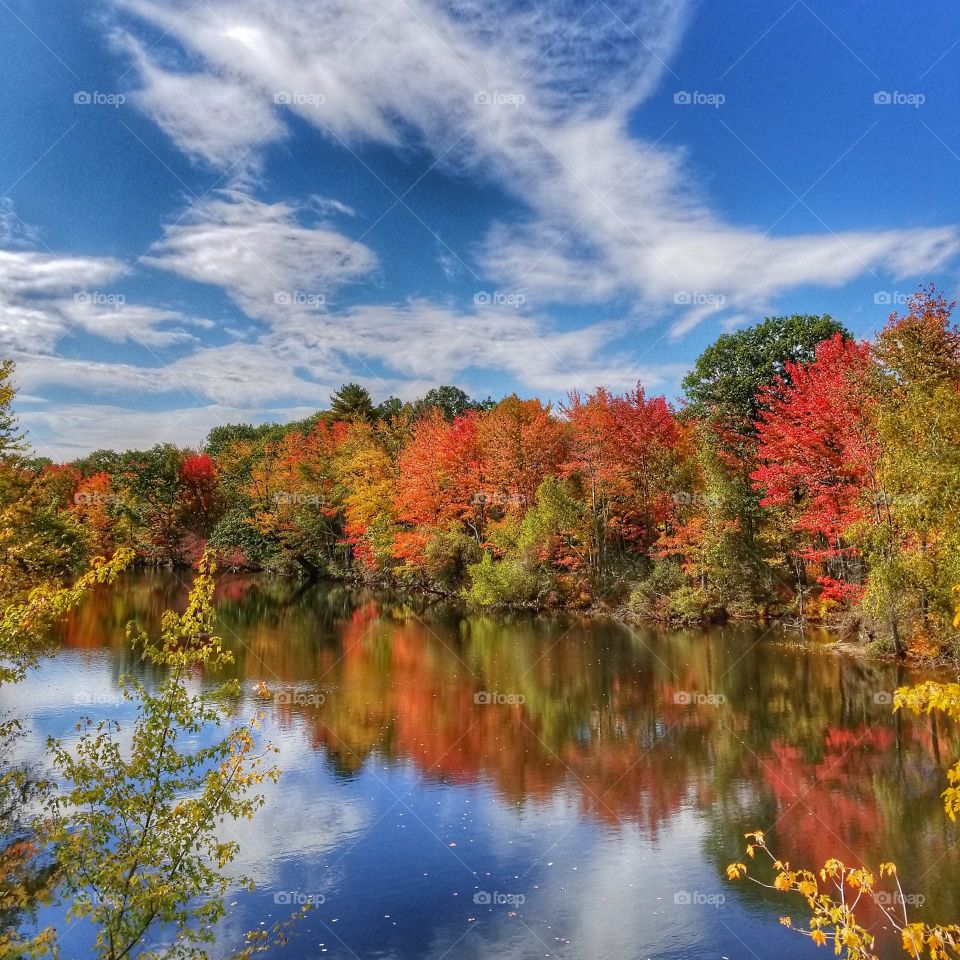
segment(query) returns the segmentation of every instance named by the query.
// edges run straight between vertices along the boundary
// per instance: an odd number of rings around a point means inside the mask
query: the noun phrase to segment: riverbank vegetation
[[[951,611],[951,587],[960,580],[960,332],[951,319],[952,304],[932,288],[919,291],[870,342],[858,341],[826,315],[780,317],[722,336],[701,355],[684,382],[685,400],[676,404],[643,391],[573,393],[558,406],[516,396],[476,403],[457,387],[440,387],[413,404],[390,399],[376,407],[365,389],[350,383],[333,396],[331,408],[289,425],[215,427],[201,450],[165,444],[144,451],[98,451],[70,464],[28,459],[8,411],[3,430],[2,501],[6,512],[0,562],[14,579],[82,565],[87,558],[129,546],[143,563],[192,564],[209,548],[225,568],[391,581],[411,588],[463,596],[479,606],[614,606],[639,617],[687,621],[743,617],[825,620],[846,625],[885,650],[933,655],[960,651]],[[6,366],[3,409],[10,411],[13,370]]]

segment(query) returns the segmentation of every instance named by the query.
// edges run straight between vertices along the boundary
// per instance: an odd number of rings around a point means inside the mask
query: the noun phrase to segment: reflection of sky
[[[769,913],[747,914],[704,851],[707,825],[692,804],[685,804],[653,839],[636,824],[612,826],[586,820],[573,790],[559,789],[544,803],[511,804],[486,781],[452,784],[424,779],[413,764],[372,755],[354,777],[339,777],[309,743],[309,732],[302,724],[279,723],[268,706],[264,734],[280,748],[281,781],[264,785],[265,805],[253,821],[230,826],[225,835],[240,840],[242,852],[230,870],[256,879],[255,892],[232,891],[213,957],[242,945],[244,932],[282,920],[295,910],[298,897],[322,895],[324,901],[295,927],[293,941],[280,955],[303,960],[324,956],[351,958],[536,957],[656,958],[757,957],[795,957],[816,956],[811,945],[775,925]],[[4,691],[5,706],[34,720],[17,753],[33,762],[42,761],[45,735],[67,735],[81,714],[118,716],[129,724],[131,706],[116,706],[115,667],[108,656],[64,652],[19,686]],[[79,924],[67,929],[58,910],[45,910],[40,917],[64,930],[64,956],[81,960],[89,956],[90,929]],[[475,902],[486,894],[525,898],[521,904]],[[675,903],[678,893],[702,902]],[[719,894],[727,898],[719,907],[708,902]]]

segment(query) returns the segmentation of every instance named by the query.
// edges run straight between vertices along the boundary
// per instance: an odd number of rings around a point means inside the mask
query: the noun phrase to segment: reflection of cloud
[[[232,875],[242,874],[251,876],[262,891],[289,890],[292,875],[300,885],[305,864],[326,856],[361,835],[374,819],[370,805],[365,799],[356,797],[350,789],[332,779],[324,768],[322,757],[307,741],[303,730],[285,731],[267,723],[261,735],[281,750],[272,760],[283,772],[277,783],[264,782],[259,789],[266,801],[253,823],[242,821],[224,826],[222,837],[240,842],[240,853],[229,869]],[[309,889],[322,892],[333,880],[328,874],[315,873],[312,881],[318,885]]]

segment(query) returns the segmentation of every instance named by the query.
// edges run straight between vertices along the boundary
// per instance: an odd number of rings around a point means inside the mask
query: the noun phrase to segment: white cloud
[[[222,0],[194,7],[132,0],[125,7],[176,37],[216,78],[227,72],[254,97],[280,90],[290,94],[288,109],[348,145],[363,140],[426,148],[448,169],[488,179],[529,205],[526,221],[494,229],[487,240],[482,265],[500,282],[534,292],[543,300],[594,302],[622,295],[658,316],[677,313],[673,297],[684,290],[723,295],[725,310],[758,312],[785,290],[807,284],[838,285],[877,269],[902,277],[928,272],[960,250],[960,238],[954,227],[878,232],[837,231],[784,238],[723,222],[703,197],[680,151],[636,140],[627,133],[629,112],[651,94],[667,70],[690,13],[683,0],[584,6],[568,0],[549,5],[411,0],[391,5],[372,0],[331,2]],[[709,312],[689,309],[674,323],[673,336],[683,335]],[[337,44],[316,42],[336,35]]]
[[[324,225],[304,226],[297,218],[303,212],[284,202],[267,204],[237,190],[223,192],[192,207],[186,217],[167,227],[163,238],[144,262],[203,283],[219,285],[248,316],[263,319],[283,317],[292,302],[314,309],[321,309],[330,295],[343,285],[369,276],[376,266],[376,257],[369,248]]]
[[[283,138],[285,130],[261,95],[255,95],[245,86],[224,75],[178,73],[165,70],[138,52],[142,86],[133,99],[184,152],[217,168],[230,169],[237,177],[256,165],[258,155],[255,149]]]
[[[78,327],[101,338],[118,343],[135,342],[148,347],[162,347],[198,341],[196,335],[183,329],[184,324],[210,329],[212,324],[209,320],[191,318],[178,311],[168,310],[137,304],[129,304],[125,301],[105,302],[95,294],[84,290],[71,299],[56,301],[52,306],[59,310],[69,326]],[[168,324],[177,324],[169,329]]]
[[[106,258],[60,256],[32,251],[0,250],[0,291],[4,297],[9,299],[45,296],[80,290],[92,284],[103,283],[115,278],[122,269],[122,264],[117,260]]]
[[[81,331],[115,343],[136,342],[147,347],[158,348],[195,341],[197,337],[183,329],[184,325],[210,327],[209,321],[189,317],[180,312],[131,303],[109,286],[125,273],[124,263],[112,258],[61,256],[29,250],[0,250],[0,349],[8,353],[52,353],[62,337]]]
[[[263,408],[256,411],[244,407],[210,404],[159,411],[137,411],[124,407],[106,404],[57,405],[39,410],[27,410],[20,413],[19,419],[30,432],[29,440],[37,452],[57,460],[71,460],[99,448],[128,449],[146,449],[158,443],[170,442],[180,446],[200,446],[212,427],[233,422],[284,422],[305,417],[314,411],[314,407]]]

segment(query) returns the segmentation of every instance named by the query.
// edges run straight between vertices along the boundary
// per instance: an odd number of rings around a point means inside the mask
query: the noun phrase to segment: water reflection
[[[666,633],[558,617],[464,617],[446,605],[328,586],[308,588],[267,578],[225,577],[216,592],[222,632],[237,657],[234,669],[250,699],[260,680],[272,689],[271,728],[281,746],[285,774],[254,829],[243,833],[245,870],[253,867],[264,890],[236,903],[223,935],[289,912],[274,902],[278,891],[323,891],[325,900],[297,938],[297,956],[464,956],[561,956],[815,956],[816,949],[775,925],[787,904],[723,880],[725,864],[741,855],[744,830],[765,826],[775,848],[795,864],[816,865],[830,856],[861,862],[897,861],[905,890],[927,896],[920,917],[960,918],[957,837],[940,806],[946,768],[960,753],[957,729],[890,715],[890,694],[911,677],[896,666],[837,656],[777,633],[743,627]],[[16,698],[44,735],[72,719],[61,698],[45,709],[40,686],[109,691],[120,673],[141,669],[124,642],[124,623],[133,617],[152,625],[167,606],[182,606],[187,587],[169,574],[142,573],[90,600],[64,628],[65,653],[47,665]],[[522,904],[483,901],[496,893],[524,896]]]

